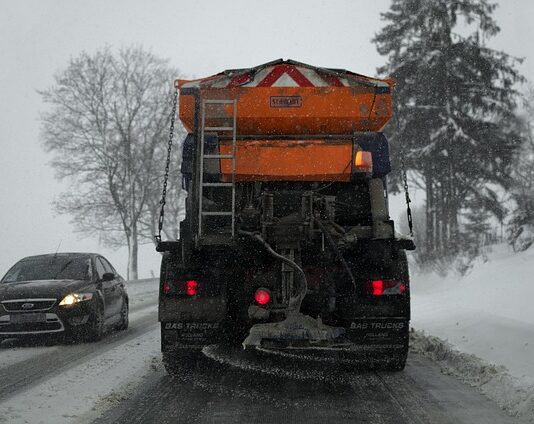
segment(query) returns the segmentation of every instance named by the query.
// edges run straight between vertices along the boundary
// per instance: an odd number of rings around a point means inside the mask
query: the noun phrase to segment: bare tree
[[[122,48],[116,54],[107,47],[93,54],[83,53],[71,60],[67,67],[56,75],[54,85],[40,93],[50,109],[42,115],[42,137],[45,149],[54,154],[52,163],[59,178],[69,180],[70,186],[54,204],[57,212],[71,215],[77,230],[86,235],[98,235],[105,244],[115,246],[128,244],[128,278],[137,279],[138,255],[141,222],[149,204],[154,202],[163,171],[162,152],[166,150],[166,140],[171,114],[173,82],[178,73],[166,61],[139,47]]]

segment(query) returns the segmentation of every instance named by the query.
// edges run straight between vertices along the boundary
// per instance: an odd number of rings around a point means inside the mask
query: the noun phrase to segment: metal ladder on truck
[[[237,111],[237,100],[209,99],[203,99],[201,105],[200,151],[199,194],[198,227],[197,241],[204,239],[203,229],[204,219],[211,216],[226,216],[231,217],[231,238],[235,238],[235,200],[236,188],[235,184],[236,164]],[[231,187],[231,210],[205,211],[203,194],[206,187],[218,188],[226,190]],[[232,171],[231,182],[205,182],[205,160],[220,160],[222,159],[231,159],[232,163]],[[206,153],[206,132],[232,132],[232,143],[231,154],[220,154],[218,149],[216,154]],[[231,126],[206,126],[206,119],[214,117],[206,116],[207,110],[207,105],[213,105],[223,108],[227,105],[232,105],[232,116],[219,116],[215,118],[226,120],[231,120]]]

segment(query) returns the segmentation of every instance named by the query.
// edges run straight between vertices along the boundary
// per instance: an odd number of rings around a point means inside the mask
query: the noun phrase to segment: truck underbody
[[[307,341],[297,335],[280,334],[275,340],[263,339],[259,344],[264,347],[289,348],[325,347],[357,350],[371,360],[391,362],[397,367],[402,367],[407,353],[409,317],[409,278],[405,253],[406,241],[395,239],[391,221],[383,220],[381,229],[374,228],[367,185],[382,187],[382,181],[362,180],[351,183],[333,184],[316,193],[321,184],[280,184],[285,190],[266,183],[259,196],[251,197],[261,200],[258,205],[244,204],[238,216],[245,216],[248,221],[240,220],[235,239],[222,245],[216,242],[196,247],[186,219],[183,223],[180,243],[163,256],[161,280],[172,287],[160,297],[160,320],[162,324],[162,349],[168,362],[185,348],[196,348],[215,343],[225,342],[242,343],[252,326],[263,323],[283,322],[292,310],[320,320],[323,324],[339,329],[339,337],[326,343]],[[214,216],[212,226],[206,225],[206,231],[214,236],[213,240],[222,240],[231,228],[224,218]],[[258,305],[254,295],[260,289],[267,289],[272,300],[266,305]],[[237,197],[238,206],[250,187],[244,184]],[[285,262],[277,254],[287,258],[303,271],[304,276]],[[195,282],[194,294],[187,294],[186,282]],[[295,308],[304,284],[306,288],[299,308]],[[376,231],[385,233],[386,238],[372,237]],[[384,199],[383,188],[374,193]],[[357,193],[351,206],[349,193]],[[209,236],[203,240],[209,243]]]

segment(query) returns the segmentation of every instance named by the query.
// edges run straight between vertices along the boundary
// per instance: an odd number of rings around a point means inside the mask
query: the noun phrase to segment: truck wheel
[[[394,371],[400,371],[404,369],[406,364],[409,347],[409,320],[407,320],[405,328],[403,332],[403,340],[404,348],[402,353],[396,354],[391,362],[390,369]],[[409,287],[410,281],[408,262],[406,252],[403,250],[399,252],[399,256],[397,264],[396,275],[399,280],[402,281]],[[408,297],[408,304],[407,306],[409,314],[410,308],[410,300]]]
[[[200,355],[200,351],[196,349],[184,349],[182,350],[162,353],[162,361],[166,371],[171,377],[182,375],[195,369]]]
[[[406,364],[407,358],[407,353],[403,353],[405,354],[401,354],[395,355],[388,361],[384,367],[384,370],[389,371],[400,371],[404,370]]]

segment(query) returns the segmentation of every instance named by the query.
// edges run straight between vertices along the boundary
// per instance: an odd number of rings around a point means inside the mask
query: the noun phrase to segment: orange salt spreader
[[[372,78],[344,70],[321,68],[289,60],[278,60],[252,68],[229,70],[210,77],[196,80],[176,80],[176,87],[180,89],[179,116],[188,133],[194,133],[201,124],[198,117],[203,113],[195,107],[195,98],[206,100],[216,100],[235,99],[236,154],[235,181],[349,181],[352,172],[353,140],[355,134],[381,131],[392,116],[392,96],[393,80]],[[204,126],[214,128],[231,128],[234,115],[234,104],[206,103]],[[231,132],[218,131],[219,154],[232,156]],[[220,166],[223,181],[228,181],[232,172],[231,159],[221,159]]]

